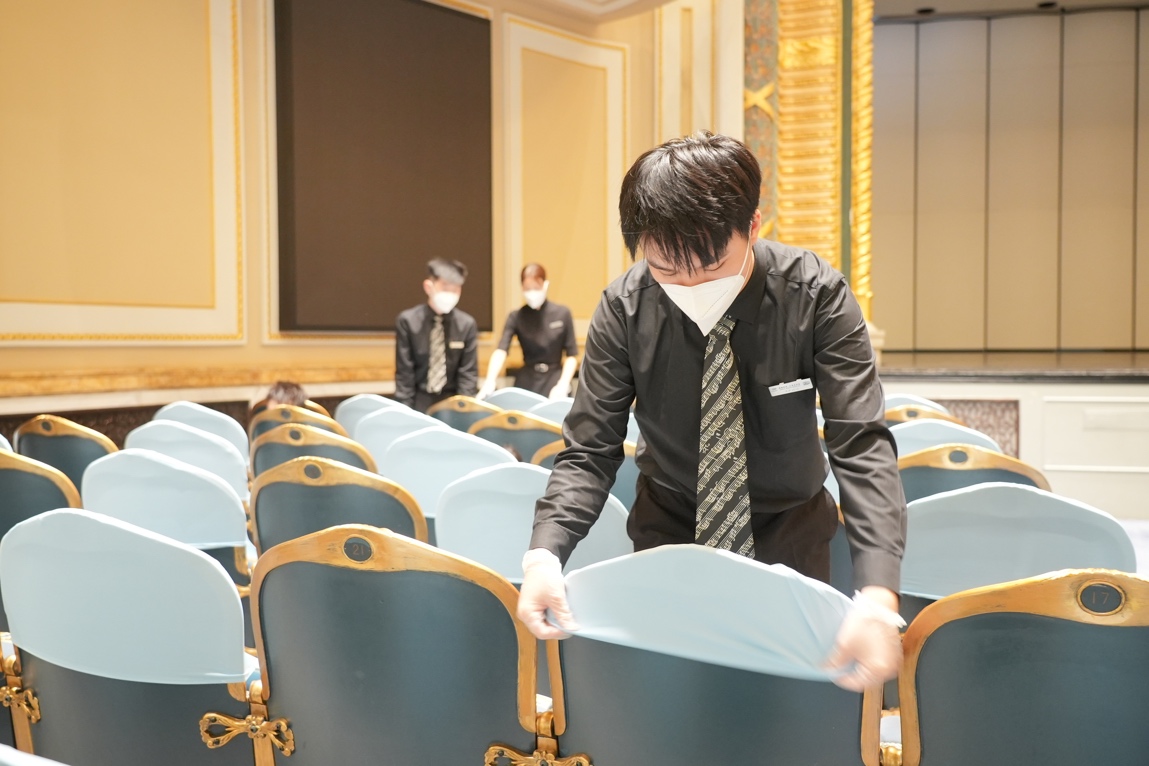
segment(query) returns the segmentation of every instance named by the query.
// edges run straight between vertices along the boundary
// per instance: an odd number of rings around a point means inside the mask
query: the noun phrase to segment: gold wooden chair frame
[[[34,753],[31,726],[41,720],[40,704],[34,690],[26,688],[21,675],[22,671],[19,651],[13,644],[9,632],[0,633],[0,656],[4,677],[4,685],[0,690],[0,704],[9,709],[12,723],[15,745],[21,752]]]
[[[907,468],[918,467],[927,467],[960,470],[995,469],[1008,471],[1025,476],[1034,482],[1039,489],[1051,491],[1048,480],[1039,470],[1020,460],[976,445],[954,444],[946,444],[919,451],[900,458],[897,463],[899,471]]]
[[[253,441],[250,450],[250,463],[253,473],[255,455],[261,446],[269,444],[281,444],[295,446],[311,446],[322,445],[337,446],[352,452],[360,458],[371,472],[377,472],[376,462],[362,445],[346,436],[314,426],[301,423],[291,423],[289,428],[274,428]]]
[[[470,396],[460,395],[455,395],[436,403],[429,408],[426,414],[434,417],[436,413],[443,411],[449,411],[463,413],[471,413],[482,412],[492,415],[504,411],[500,408]]]
[[[243,732],[254,741],[256,766],[274,766],[276,749],[288,756],[294,749],[294,738],[287,718],[269,720],[267,704],[273,693],[273,678],[269,677],[267,658],[260,621],[260,591],[269,572],[288,563],[309,562],[344,568],[381,572],[421,571],[446,574],[479,586],[500,600],[514,624],[518,646],[518,720],[523,729],[536,735],[536,753],[529,755],[498,744],[487,750],[485,763],[493,765],[500,758],[508,758],[514,766],[590,766],[590,760],[583,755],[559,758],[556,737],[565,727],[565,709],[562,705],[561,678],[552,671],[552,691],[555,695],[554,712],[537,713],[536,700],[538,661],[537,640],[516,617],[518,590],[503,577],[479,564],[384,529],[361,525],[346,525],[317,532],[274,548],[258,560],[252,585],[253,623],[262,678],[251,686],[247,697],[252,713],[243,721],[208,712],[201,721],[202,738],[209,748],[219,747]],[[557,658],[557,642],[548,641],[548,655]],[[353,560],[348,552],[353,544],[358,555]],[[221,727],[226,731],[221,737],[212,733]]]
[[[389,495],[397,500],[407,511],[415,528],[416,539],[425,544],[428,540],[428,528],[426,519],[414,497],[400,485],[379,475],[327,458],[302,456],[269,469],[254,480],[250,503],[253,526],[253,541],[262,556],[263,550],[258,534],[258,526],[255,522],[255,510],[260,490],[272,484],[286,483],[308,486],[328,486],[351,485],[360,486]]]
[[[922,419],[933,419],[942,420],[963,426],[967,425],[964,421],[945,413],[916,405],[903,405],[885,410],[884,417],[887,423],[899,423]]]
[[[905,766],[920,766],[921,746],[916,689],[916,671],[923,648],[933,633],[946,624],[976,615],[1011,612],[1049,617],[1096,625],[1136,627],[1149,626],[1149,581],[1129,574],[1107,570],[1065,570],[1014,582],[973,589],[938,600],[923,610],[908,628],[903,637],[904,665],[898,681],[901,710],[902,735],[901,764]],[[1119,594],[1118,604],[1087,604],[1089,586],[1103,586]]]
[[[562,438],[539,449],[531,459],[530,462],[535,465],[541,465],[546,459],[555,455],[565,448],[565,443]],[[635,457],[637,448],[636,442],[628,441],[624,441],[623,445],[624,453],[624,457]]]
[[[101,446],[109,453],[115,452],[119,449],[110,438],[100,432],[59,416],[43,413],[21,424],[15,431],[14,448],[18,450],[18,444],[21,436],[32,433],[43,437],[72,436],[83,438],[95,442]]]
[[[0,450],[0,470],[15,470],[30,474],[41,476],[51,481],[63,494],[70,508],[82,508],[81,498],[77,489],[64,473],[53,467],[41,462],[16,453]]]
[[[478,421],[469,428],[468,433],[475,435],[481,430],[488,428],[499,428],[512,431],[521,430],[540,430],[550,432],[561,438],[562,430],[560,425],[523,411],[511,410],[502,410]]]
[[[325,407],[309,399],[304,402],[302,407],[318,414],[331,417],[330,413]],[[249,409],[249,417],[254,417],[267,409],[269,399],[266,397],[251,405]]]
[[[255,432],[256,426],[270,421],[277,425],[290,424],[308,425],[330,431],[344,437],[349,436],[343,426],[329,416],[320,414],[305,408],[288,405],[278,405],[268,408],[252,418],[248,427],[249,436]]]

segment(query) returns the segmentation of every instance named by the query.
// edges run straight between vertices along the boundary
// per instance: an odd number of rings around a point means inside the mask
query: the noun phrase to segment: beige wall
[[[879,24],[875,34],[874,322],[887,331],[888,350],[1149,349],[1149,291],[1145,287],[1145,234],[1135,223],[1145,202],[1136,192],[1149,178],[1149,166],[1137,148],[1138,113],[1149,101],[1149,78],[1137,78],[1137,65],[1149,59],[1148,39],[1137,33],[1146,11],[1118,10],[1052,16],[1036,15],[988,20],[940,19],[920,24]]]

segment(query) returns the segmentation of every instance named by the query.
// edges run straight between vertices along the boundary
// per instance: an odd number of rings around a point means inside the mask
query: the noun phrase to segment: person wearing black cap
[[[483,400],[494,391],[496,382],[502,371],[513,338],[517,336],[523,352],[523,366],[515,375],[514,386],[556,399],[567,396],[570,391],[571,381],[577,368],[578,345],[571,313],[567,307],[547,300],[549,285],[544,267],[536,263],[525,265],[521,272],[521,283],[525,305],[510,312],[507,318],[500,344],[491,357],[485,381],[476,397]]]

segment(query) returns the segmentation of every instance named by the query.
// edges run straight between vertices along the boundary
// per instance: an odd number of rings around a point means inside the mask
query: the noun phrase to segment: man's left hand
[[[896,676],[901,667],[903,655],[899,625],[905,625],[896,611],[898,596],[884,587],[868,586],[855,597],[855,604],[840,626],[835,646],[826,662],[827,670],[841,670],[853,663],[853,671],[834,679],[835,683],[845,689],[860,692],[869,687],[880,685]]]

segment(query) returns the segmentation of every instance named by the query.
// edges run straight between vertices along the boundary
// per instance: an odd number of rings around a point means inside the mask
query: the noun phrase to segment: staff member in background
[[[825,440],[838,481],[858,591],[826,665],[842,670],[838,684],[855,691],[893,678],[901,661],[897,596],[907,517],[893,440],[885,424],[883,396],[863,316],[845,278],[812,252],[759,239],[761,170],[748,148],[732,138],[702,133],[665,143],[641,156],[623,179],[619,216],[628,250],[645,256],[605,290],[588,331],[579,390],[562,430],[568,447],[557,456],[545,495],[537,503],[531,549],[526,553],[518,615],[538,638],[558,638],[564,634],[544,621],[548,607],[561,627],[575,629],[566,599],[561,566],[599,515],[622,459],[628,412],[633,401],[645,446],[637,457],[640,476],[627,530],[637,550],[668,544],[694,543],[728,550],[767,563],[780,563],[825,582],[830,576],[829,545],[838,523],[836,505],[823,486],[827,471],[818,440],[814,395],[821,394]],[[748,609],[770,609],[746,593]]]
[[[423,413],[438,401],[457,394],[472,395],[476,392],[478,373],[477,348],[477,322],[470,315],[456,308],[467,273],[466,267],[459,261],[436,259],[427,264],[428,276],[422,284],[428,301],[400,313],[396,321],[396,348],[395,399]]]
[[[555,399],[567,396],[577,365],[578,346],[571,313],[569,308],[546,300],[549,286],[543,266],[532,262],[521,270],[521,282],[525,306],[514,310],[508,315],[498,349],[492,353],[485,381],[476,398],[483,399],[492,393],[505,362],[512,338],[517,335],[523,352],[524,366],[515,376],[514,385]],[[566,359],[562,357],[565,349]]]

